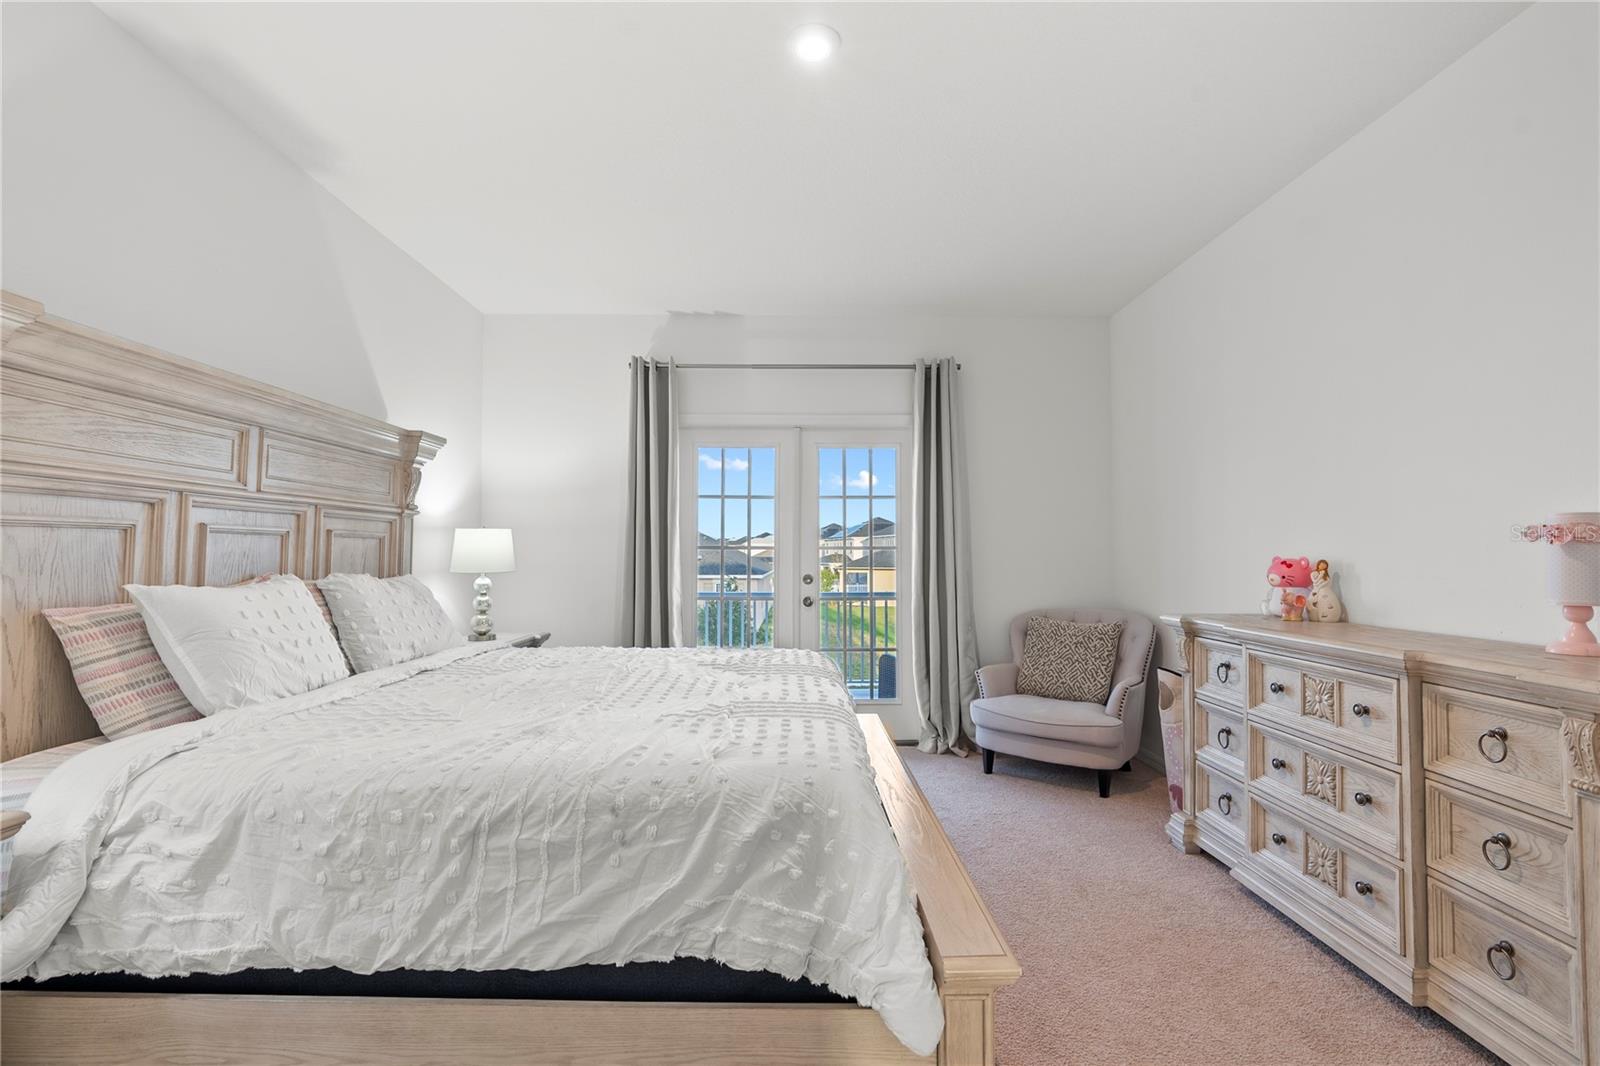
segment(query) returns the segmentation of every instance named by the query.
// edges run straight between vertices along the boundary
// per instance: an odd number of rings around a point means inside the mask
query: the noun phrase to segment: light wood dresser
[[[1513,1064],[1600,1064],[1600,692],[1600,660],[1557,657],[1532,646],[1337,623],[1284,622],[1245,615],[1163,617],[1174,631],[1185,662],[1185,808],[1168,823],[1173,844],[1187,851],[1204,850],[1230,866],[1234,877],[1412,1005],[1430,1007]]]

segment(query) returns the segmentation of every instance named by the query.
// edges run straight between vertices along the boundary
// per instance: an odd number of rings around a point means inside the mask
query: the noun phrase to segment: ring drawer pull
[[[1355,890],[1359,895],[1368,896],[1373,894],[1374,888],[1370,882],[1363,880],[1357,880],[1354,884]]]
[[[1369,806],[1372,802],[1372,797],[1369,793],[1361,791],[1356,791],[1353,797],[1355,803],[1359,806]]]
[[[1362,703],[1354,703],[1351,708],[1351,713],[1357,717],[1367,717],[1371,715],[1372,710],[1370,706]]]
[[[1217,731],[1217,741],[1220,748],[1227,749],[1231,748],[1231,739],[1233,732],[1230,727],[1224,726]]]
[[[1508,755],[1508,731],[1503,727],[1495,727],[1482,733],[1478,739],[1477,745],[1481,755],[1489,762],[1498,764],[1504,761]],[[1489,751],[1485,746],[1485,742],[1491,740],[1499,744],[1499,752],[1498,757],[1491,755]]]
[[[1511,838],[1504,832],[1499,832],[1483,841],[1482,850],[1486,862],[1497,871],[1506,871],[1512,863]],[[1503,864],[1496,861],[1495,854],[1491,854],[1491,847],[1500,849],[1498,854],[1503,856]]]
[[[1282,694],[1285,690],[1285,686],[1280,682],[1270,682],[1268,687],[1270,692],[1274,694]]]
[[[1234,805],[1231,793],[1223,793],[1217,797],[1216,804],[1218,810],[1226,816],[1230,816]]]
[[[1515,953],[1515,948],[1509,941],[1501,940],[1488,948],[1486,954],[1487,960],[1496,977],[1503,981],[1511,981],[1516,975],[1517,970],[1514,957]],[[1504,959],[1504,968],[1502,968],[1500,959]]]
[[[1288,765],[1286,761],[1280,757],[1273,757],[1271,760],[1271,765],[1273,769],[1282,770],[1286,769]]]
[[[1274,832],[1271,836],[1272,843],[1281,846],[1286,844],[1287,840],[1286,836],[1279,832]]]
[[[1228,684],[1233,668],[1233,664],[1228,661],[1223,661],[1217,665],[1214,672],[1220,684]]]

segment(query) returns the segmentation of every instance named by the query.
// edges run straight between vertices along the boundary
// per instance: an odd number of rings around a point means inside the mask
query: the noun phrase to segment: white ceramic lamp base
[[[1570,624],[1562,639],[1546,646],[1546,651],[1555,654],[1600,657],[1600,643],[1587,624],[1595,613],[1593,607],[1577,605],[1567,605],[1562,608],[1564,616]]]
[[[486,574],[480,574],[474,581],[473,585],[475,594],[473,602],[474,614],[470,624],[469,641],[490,641],[497,639],[490,613],[492,602],[490,594],[492,584],[491,580]]]

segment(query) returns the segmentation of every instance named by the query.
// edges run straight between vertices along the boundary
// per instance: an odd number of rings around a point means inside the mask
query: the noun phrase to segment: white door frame
[[[908,478],[911,465],[909,419],[903,415],[820,415],[806,417],[749,415],[685,418],[680,426],[680,575],[689,587],[682,592],[681,617],[686,643],[694,645],[697,633],[699,450],[703,447],[775,447],[775,488],[774,646],[816,649],[820,646],[820,581],[818,577],[819,527],[817,448],[896,447],[896,537],[897,679],[894,699],[870,701],[874,705],[893,705],[912,702],[907,686],[911,683],[911,592],[909,579],[912,544],[907,518],[911,502]],[[814,601],[808,608],[801,603],[808,593]],[[805,574],[812,575],[812,584],[802,582]]]

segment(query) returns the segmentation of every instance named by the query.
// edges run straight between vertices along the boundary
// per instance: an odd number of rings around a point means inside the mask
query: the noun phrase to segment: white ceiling
[[[799,314],[905,311],[1109,314],[1504,23],[1525,4],[1445,3],[1113,4],[104,4],[105,12],[255,128],[360,215],[486,313],[656,313],[664,310]],[[843,49],[825,69],[802,68],[784,49],[792,27],[822,20],[842,33]]]

